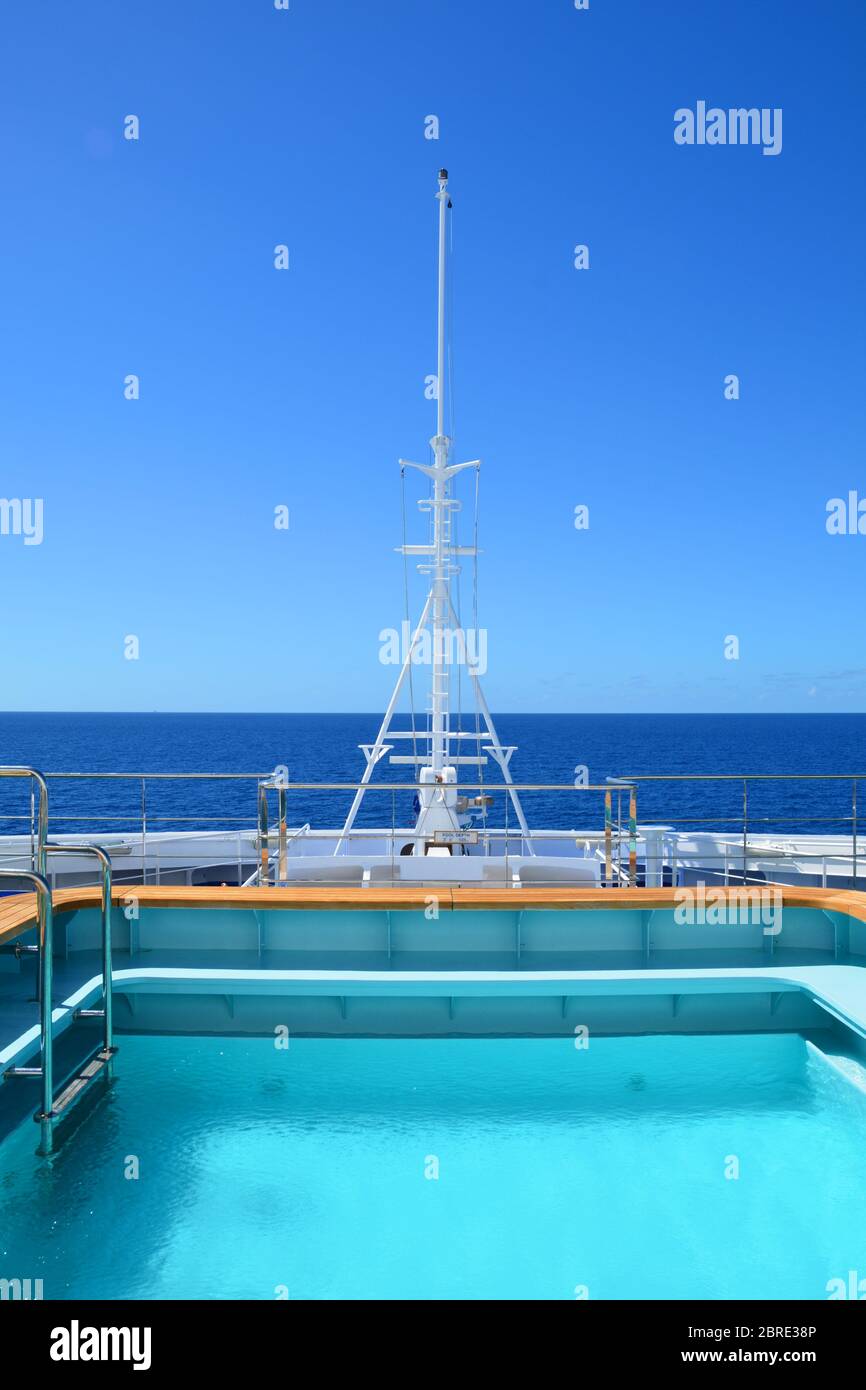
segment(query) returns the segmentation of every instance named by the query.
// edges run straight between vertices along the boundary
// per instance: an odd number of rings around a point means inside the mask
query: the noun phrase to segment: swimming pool
[[[125,1036],[117,1060],[115,1086],[50,1162],[34,1157],[35,1126],[27,1120],[0,1146],[0,1279],[41,1279],[44,1298],[538,1299],[827,1298],[829,1282],[866,1269],[866,1192],[861,1177],[866,1138],[866,1096],[802,1036],[766,1035],[609,1037],[576,1047],[574,1038],[289,1038],[287,1048],[265,1038]]]

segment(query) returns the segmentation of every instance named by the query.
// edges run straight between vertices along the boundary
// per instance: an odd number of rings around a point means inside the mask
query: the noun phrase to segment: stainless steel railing
[[[0,778],[18,778],[29,779],[38,789],[38,810],[34,811],[34,800],[31,787],[31,810],[30,814],[31,838],[31,866],[33,871],[45,877],[45,847],[48,823],[48,789],[45,777],[34,768],[23,766],[0,767]]]
[[[44,1156],[52,1152],[55,1120],[53,1001],[53,910],[51,889],[44,874],[25,870],[0,870],[0,878],[31,883],[37,894],[37,933],[38,941],[40,1060],[38,1067],[10,1067],[4,1073],[4,1079],[37,1078],[41,1081],[41,1107],[36,1116],[40,1126],[39,1153]],[[76,1012],[76,1017],[95,1017],[103,1020],[101,1061],[106,1065],[110,1077],[110,1060],[116,1051],[113,1041],[111,912],[112,908],[111,860],[105,850],[95,845],[52,845],[43,841],[40,846],[43,860],[47,854],[94,855],[101,864],[102,983],[103,1005],[102,1010],[82,1009]]]
[[[851,784],[851,817],[811,818],[812,823],[850,824],[852,880],[856,887],[858,868],[858,783],[866,780],[866,774],[847,773],[829,774],[771,774],[751,773],[746,774],[647,774],[631,775],[621,780],[636,786],[653,783],[731,783],[742,787],[742,849],[744,878],[747,871],[749,828],[750,824],[783,824],[782,819],[775,817],[756,817],[752,812],[750,821],[750,795],[753,784],[786,782],[837,782]],[[802,823],[803,817],[795,817],[795,823]],[[692,818],[688,824],[696,824]]]
[[[602,826],[603,846],[595,851],[603,861],[606,882],[638,881],[637,857],[649,825],[638,827],[636,799],[640,788],[642,801],[663,786],[736,785],[741,789],[739,808],[724,807],[724,814],[705,815],[703,806],[684,807],[678,796],[674,815],[662,814],[668,807],[653,807],[653,824],[680,835],[706,827],[740,837],[739,853],[727,844],[717,859],[729,878],[748,879],[756,853],[768,858],[771,849],[752,845],[750,836],[796,824],[800,834],[836,828],[846,843],[843,857],[850,866],[852,882],[856,883],[863,857],[859,844],[858,791],[866,773],[782,774],[747,773],[693,774],[654,773],[607,779],[604,784],[515,783],[515,792],[577,797],[582,816],[587,796]],[[0,769],[1,774],[41,778],[39,815],[31,805],[30,826],[34,868],[38,864],[47,820],[47,783],[71,786],[87,780],[110,783],[137,783],[140,789],[138,814],[80,815],[76,805],[63,810],[59,819],[72,825],[133,825],[132,835],[140,840],[142,861],[149,859],[148,833],[163,827],[175,827],[180,835],[223,827],[236,841],[237,881],[282,881],[289,847],[296,838],[315,839],[328,833],[287,826],[288,802],[326,794],[355,793],[363,784],[359,781],[321,782],[289,782],[283,773],[224,773],[220,772],[162,773],[122,772],[36,774],[33,769]],[[170,814],[155,813],[151,785],[184,784],[191,786],[220,783],[255,783],[255,796],[246,828],[237,828],[244,815],[189,814],[191,804],[186,800]],[[772,814],[761,814],[755,806],[756,788],[762,783],[811,787],[822,783],[850,785],[848,810],[838,815],[787,815],[777,806]],[[341,845],[341,852],[350,855],[360,839],[385,835],[393,850],[398,838],[412,832],[397,820],[396,796],[421,790],[419,781],[366,783],[364,791],[391,797],[390,826],[353,827]],[[478,824],[483,850],[528,853],[540,841],[540,832],[530,832],[530,844],[521,828],[508,826],[508,802],[505,798],[505,827]],[[169,873],[175,858],[181,866],[189,862],[182,845],[169,847],[157,840],[148,873]],[[455,784],[455,791],[490,794],[500,785],[478,780]],[[276,834],[268,825],[268,795],[274,789],[278,794]],[[575,830],[543,831],[543,839],[571,840]],[[820,856],[835,869],[839,854],[834,851]],[[0,813],[0,824],[28,819]],[[798,858],[806,859],[807,850],[797,850]],[[596,796],[604,796],[604,806],[596,805]],[[131,853],[123,844],[118,853]],[[666,859],[665,868],[676,867]]]
[[[101,872],[101,936],[103,991],[103,1010],[79,1010],[79,1017],[103,1018],[103,1048],[106,1053],[113,1054],[116,1050],[113,1041],[112,929],[112,869],[110,856],[102,847],[91,845],[63,845],[48,843],[46,847],[47,854],[92,855],[99,860]]]

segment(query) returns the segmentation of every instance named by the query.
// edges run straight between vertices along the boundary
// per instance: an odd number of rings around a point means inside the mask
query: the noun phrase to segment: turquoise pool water
[[[0,1278],[42,1278],[45,1298],[572,1298],[582,1285],[592,1298],[826,1298],[828,1280],[866,1273],[866,1097],[812,1054],[799,1036],[601,1038],[579,1051],[572,1040],[293,1040],[285,1052],[266,1039],[123,1037],[112,1098],[99,1105],[49,1164],[33,1156],[37,1128],[29,1120],[0,1146]]]

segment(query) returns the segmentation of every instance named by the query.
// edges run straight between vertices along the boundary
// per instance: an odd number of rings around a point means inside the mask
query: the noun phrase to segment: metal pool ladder
[[[111,933],[111,860],[104,849],[90,845],[50,845],[43,840],[41,860],[48,854],[62,853],[97,856],[101,866],[102,961],[103,999],[102,1009],[77,1009],[72,1019],[99,1018],[103,1020],[102,1039],[73,1070],[55,1094],[54,1085],[53,970],[53,911],[51,890],[44,873],[0,869],[0,878],[30,881],[35,888],[38,904],[38,946],[33,949],[39,952],[40,1056],[39,1067],[11,1067],[4,1072],[4,1079],[35,1078],[41,1080],[41,1107],[34,1117],[40,1125],[39,1155],[51,1155],[54,1145],[54,1128],[95,1080],[111,1080],[111,1062],[116,1050],[113,1041]]]

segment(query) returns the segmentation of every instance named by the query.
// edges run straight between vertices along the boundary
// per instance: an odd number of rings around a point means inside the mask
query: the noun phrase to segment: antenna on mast
[[[436,197],[439,203],[438,310],[437,323],[437,432],[430,442],[434,452],[433,493],[432,501],[434,562],[431,568],[433,579],[433,638],[431,700],[431,764],[435,774],[440,774],[448,760],[448,742],[450,673],[445,651],[445,637],[449,622],[451,560],[450,549],[450,510],[449,483],[452,475],[447,463],[452,441],[446,436],[444,425],[445,385],[446,223],[450,200],[447,189],[448,170],[439,171],[439,187]]]
[[[444,436],[445,370],[445,295],[446,273],[446,213],[452,206],[447,190],[448,172],[444,167],[438,174],[439,190],[436,196],[439,203],[438,297],[437,344],[437,438]]]

